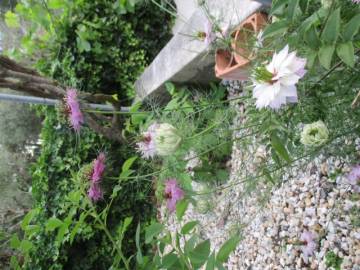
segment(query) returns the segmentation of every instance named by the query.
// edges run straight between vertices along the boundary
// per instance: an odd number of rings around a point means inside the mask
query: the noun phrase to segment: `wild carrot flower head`
[[[105,170],[105,155],[104,153],[100,153],[97,158],[98,159],[94,160],[93,166],[93,170],[92,174],[91,179],[93,182],[97,182],[100,181]]]
[[[256,100],[256,108],[266,108],[279,109],[283,104],[290,103],[296,103],[298,99],[296,85],[300,79],[304,76],[306,72],[305,67],[306,63],[306,59],[297,57],[295,52],[289,53],[289,48],[287,44],[279,53],[275,53],[271,62],[267,66],[256,68],[254,76],[254,83],[255,87],[253,91],[253,96]]]
[[[67,107],[69,111],[69,116],[71,125],[74,129],[76,132],[80,131],[81,126],[84,122],[84,118],[82,113],[80,109],[80,105],[77,99],[77,93],[75,89],[68,89],[66,95],[65,99]]]
[[[154,157],[156,154],[155,135],[156,129],[159,125],[155,123],[151,125],[150,125],[147,131],[142,133],[142,140],[136,144],[137,146],[138,151],[142,154],[143,158],[148,159]]]
[[[316,246],[316,244],[314,240],[315,239],[317,235],[316,234],[309,231],[304,231],[301,236],[300,239],[300,241],[304,242],[304,244],[301,248],[303,255],[305,263],[308,263],[308,259],[312,256],[315,250]]]
[[[179,200],[183,199],[184,195],[184,191],[178,186],[176,179],[170,179],[165,182],[165,198],[167,202],[167,207],[170,212],[170,213],[174,212],[176,208],[176,204]]]

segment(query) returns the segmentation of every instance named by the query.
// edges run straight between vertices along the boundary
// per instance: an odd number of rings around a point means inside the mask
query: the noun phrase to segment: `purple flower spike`
[[[94,182],[92,182],[89,190],[88,191],[88,195],[89,197],[92,201],[96,202],[103,198],[103,193],[99,184],[100,183]]]
[[[167,208],[169,209],[170,213],[174,212],[176,208],[176,202],[184,198],[184,192],[178,185],[176,179],[170,179],[165,182],[165,197],[167,201]]]
[[[105,170],[105,155],[104,153],[100,153],[96,160],[94,162],[92,175],[91,180],[94,182],[99,182],[102,177],[103,174]]]
[[[80,109],[80,105],[77,99],[77,93],[75,89],[68,89],[67,91],[65,100],[69,111],[70,122],[72,127],[73,127],[76,132],[79,132],[82,124],[84,123],[84,118],[82,113]]]
[[[306,263],[308,263],[309,257],[311,257],[313,254],[315,250],[316,246],[316,244],[314,240],[315,239],[317,235],[316,234],[309,231],[304,231],[299,239],[305,243],[301,248],[303,255],[305,264]]]

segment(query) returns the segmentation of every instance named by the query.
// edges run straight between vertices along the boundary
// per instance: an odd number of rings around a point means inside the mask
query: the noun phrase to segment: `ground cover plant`
[[[113,143],[87,129],[83,114],[86,110],[72,88],[68,88],[65,103],[66,112],[43,108],[38,110],[45,118],[42,137],[46,142],[33,172],[33,194],[37,202],[22,222],[23,236],[14,235],[10,241],[12,247],[20,252],[18,257],[12,257],[11,266],[16,269],[152,269],[225,269],[228,257],[242,239],[236,232],[217,250],[213,250],[209,240],[201,238],[196,228],[199,222],[195,220],[184,224],[179,232],[170,231],[156,219],[154,206],[166,205],[168,216],[175,215],[179,223],[190,204],[203,209],[203,198],[209,194],[229,188],[227,163],[233,143],[241,145],[245,152],[254,141],[263,147],[261,153],[249,152],[259,160],[255,172],[231,185],[248,184],[250,191],[260,185],[267,185],[270,189],[286,180],[286,172],[294,167],[298,169],[319,154],[349,157],[347,165],[353,169],[345,174],[350,188],[355,195],[359,192],[359,156],[354,144],[360,133],[359,121],[360,85],[359,71],[360,29],[360,7],[358,1],[278,0],[273,2],[269,12],[269,23],[261,34],[252,37],[246,45],[256,56],[251,63],[251,77],[243,85],[243,94],[236,98],[227,97],[225,89],[221,84],[211,84],[207,90],[182,88],[169,83],[165,86],[172,99],[164,105],[134,103],[128,112],[117,111],[113,112],[97,111],[99,115],[117,114],[123,117],[122,133],[127,144]],[[73,38],[53,36],[68,44],[56,47],[59,58],[49,64],[41,57],[36,66],[64,84],[91,92],[113,89],[112,83],[124,80],[115,98],[122,100],[132,96],[132,83],[143,67],[143,54],[131,50],[128,62],[121,57],[110,65],[110,77],[102,72],[98,57],[107,57],[97,40],[104,32],[97,30],[104,22],[91,12],[90,4],[79,2],[77,7],[66,6],[50,0],[47,8],[63,8],[70,14],[80,12],[69,24]],[[230,49],[231,29],[224,29],[212,16],[205,2],[202,7],[209,15],[204,32],[194,33],[194,37],[202,40],[212,49]],[[297,245],[301,246],[303,259],[306,264],[313,255],[316,244],[322,237],[309,229],[299,235]],[[233,138],[232,121],[236,112],[229,108],[229,102],[245,104],[244,125],[240,129],[241,136]],[[108,12],[131,14],[136,8],[131,1],[106,2],[109,6],[100,1],[94,3]],[[10,24],[16,25],[24,7],[20,5],[15,13],[8,13],[7,18]],[[327,259],[329,265],[338,268],[343,260],[329,253]],[[136,37],[126,30],[124,34],[132,47],[139,45],[131,40]],[[30,39],[28,50],[42,45]],[[130,26],[114,22],[122,31]],[[202,191],[194,190],[194,182],[202,185]],[[54,32],[44,21],[34,22],[43,26]],[[105,39],[105,43],[113,45],[114,39]],[[55,54],[45,48],[43,53],[51,55]],[[334,171],[333,178],[344,172]],[[80,66],[72,65],[79,60]]]

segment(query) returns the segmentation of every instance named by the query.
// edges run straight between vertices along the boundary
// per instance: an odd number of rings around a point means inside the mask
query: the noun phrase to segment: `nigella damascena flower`
[[[141,142],[137,143],[137,147],[139,152],[141,152],[144,158],[150,158],[156,155],[163,156],[167,156],[173,154],[177,149],[181,142],[181,138],[178,134],[178,132],[176,128],[170,124],[164,123],[160,124],[153,124],[149,127],[147,131],[143,133],[143,137]]]
[[[301,143],[307,146],[320,146],[327,142],[327,141],[329,137],[329,133],[328,129],[324,123],[323,121],[319,120],[319,121],[309,124],[305,125],[301,134]]]
[[[352,0],[353,3],[360,4],[360,0]]]
[[[203,40],[206,45],[207,46],[208,46],[213,42],[215,41],[216,37],[216,35],[213,30],[214,26],[213,25],[209,19],[206,19],[205,23],[204,24],[204,31],[198,33],[198,37],[202,40]]]
[[[82,113],[80,109],[80,105],[77,98],[77,93],[75,89],[68,89],[66,95],[65,99],[67,107],[69,111],[69,116],[71,125],[74,129],[74,130],[78,132],[80,130],[81,126],[84,122],[84,118]]]
[[[360,193],[360,164],[357,164],[359,165],[353,167],[349,174],[347,176],[348,182],[352,187],[355,192]]]
[[[88,191],[88,195],[91,200],[95,202],[99,200],[103,197],[103,193],[100,185],[100,181],[104,173],[105,169],[105,155],[104,153],[100,153],[97,158],[95,161],[94,159],[92,171],[90,179],[90,187]]]
[[[97,182],[100,181],[105,170],[105,155],[104,153],[100,153],[95,161],[94,160],[93,166],[93,170],[92,174],[91,179],[93,182]]]
[[[303,256],[305,263],[308,263],[308,259],[312,256],[316,248],[316,244],[314,240],[315,239],[317,235],[316,234],[309,231],[304,231],[301,236],[300,239],[304,244],[301,248],[303,255]]]
[[[150,125],[147,131],[142,134],[142,140],[136,144],[137,146],[138,151],[142,154],[142,157],[147,159],[150,158],[154,157],[156,155],[155,136],[156,129],[159,125],[155,123],[151,125]]]
[[[279,109],[283,104],[290,103],[296,103],[298,99],[296,85],[300,79],[304,76],[306,72],[305,67],[306,63],[306,59],[297,57],[295,52],[289,53],[289,48],[288,45],[278,53],[275,53],[271,62],[265,67],[260,67],[255,70],[254,83],[255,87],[253,91],[253,96],[256,100],[256,108],[266,108]]]
[[[176,179],[170,179],[165,182],[165,194],[164,196],[166,200],[168,209],[171,213],[175,211],[176,207],[176,203],[180,200],[184,198],[184,192],[178,185]]]

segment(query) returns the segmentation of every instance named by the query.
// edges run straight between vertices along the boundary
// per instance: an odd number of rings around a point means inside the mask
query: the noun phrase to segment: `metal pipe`
[[[60,101],[55,99],[51,99],[38,97],[26,96],[8,94],[0,93],[0,100],[15,102],[20,103],[34,104],[38,104],[50,106],[54,106],[60,103]],[[91,109],[105,111],[114,111],[114,110],[113,106],[105,104],[93,104],[89,103],[91,104],[87,104]],[[121,107],[120,111],[123,112],[129,112],[129,107]]]

